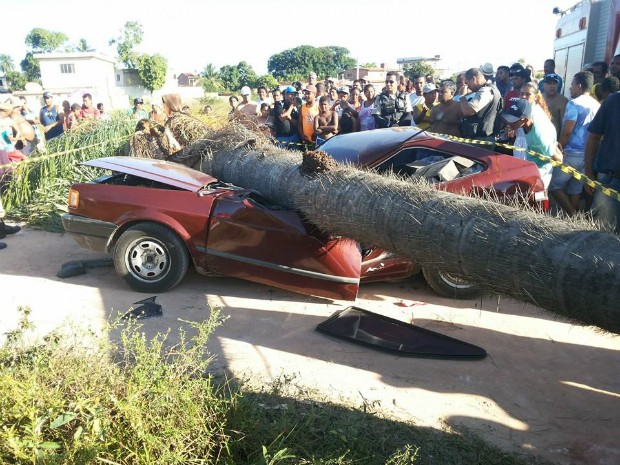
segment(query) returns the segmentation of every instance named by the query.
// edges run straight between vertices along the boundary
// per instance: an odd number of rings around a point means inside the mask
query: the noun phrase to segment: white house
[[[43,88],[47,91],[60,96],[70,96],[82,93],[92,93],[94,102],[102,102],[110,106],[116,85],[115,59],[96,52],[74,52],[72,53],[55,53],[35,54],[35,58],[39,61]],[[72,103],[81,103],[81,101]]]
[[[146,102],[153,101],[161,101],[161,94],[168,93],[180,93],[183,99],[197,99],[204,95],[202,87],[193,87],[179,88],[176,77],[169,72],[164,88],[151,95],[142,85],[137,70],[116,69],[116,60],[100,53],[94,52],[81,52],[35,54],[35,58],[39,61],[43,90],[48,91],[56,96],[55,103],[59,104],[66,99],[73,103],[82,103],[82,94],[89,93],[93,96],[93,103],[103,102],[108,110],[118,108],[129,108],[134,97],[142,97]],[[33,93],[23,92],[34,98]]]

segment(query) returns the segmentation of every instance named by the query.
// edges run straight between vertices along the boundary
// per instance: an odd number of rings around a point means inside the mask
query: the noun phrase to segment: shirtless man
[[[545,76],[544,81],[544,98],[549,110],[551,114],[551,120],[556,129],[558,141],[561,133],[562,123],[568,99],[562,94],[560,94],[558,90],[559,86],[559,77],[555,74],[550,74]]]
[[[242,101],[236,107],[234,111],[237,117],[238,117],[243,121],[249,121],[255,123],[260,112],[260,107],[254,102],[250,102],[251,90],[249,86],[243,86],[240,93],[241,93]]]
[[[430,118],[433,132],[461,137],[461,132],[459,126],[459,122],[463,116],[460,104],[453,99],[456,89],[456,85],[452,80],[447,80],[440,83],[438,96],[439,104],[432,108]]]
[[[323,141],[320,140],[326,140],[337,134],[338,130],[338,114],[330,109],[329,98],[328,96],[321,96],[319,99],[319,114],[315,116],[314,122],[315,134],[317,138],[317,146]]]

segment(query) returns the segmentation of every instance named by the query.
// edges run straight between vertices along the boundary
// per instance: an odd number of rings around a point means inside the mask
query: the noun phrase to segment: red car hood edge
[[[108,157],[90,160],[83,162],[83,165],[99,168],[136,176],[170,185],[179,188],[195,192],[206,185],[217,181],[217,179],[209,175],[177,163],[161,160],[133,157],[119,156],[117,157]]]

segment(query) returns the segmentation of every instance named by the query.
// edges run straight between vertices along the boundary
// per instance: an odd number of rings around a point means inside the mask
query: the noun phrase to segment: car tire
[[[431,289],[441,296],[458,299],[467,299],[479,296],[483,292],[480,288],[468,282],[459,276],[451,274],[432,268],[423,268],[422,271],[426,281]]]
[[[189,266],[189,254],[185,244],[175,233],[166,227],[157,223],[143,222],[130,227],[122,233],[115,245],[113,255],[115,269],[120,278],[133,289],[140,292],[156,293],[168,291],[179,284],[186,274]]]

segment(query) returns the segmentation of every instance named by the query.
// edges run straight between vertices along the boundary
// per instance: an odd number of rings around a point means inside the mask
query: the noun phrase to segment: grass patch
[[[3,191],[2,197],[4,207],[11,218],[52,231],[63,231],[59,215],[66,211],[68,190],[73,183],[91,181],[96,175],[94,170],[79,164],[85,160],[122,154],[125,144],[134,130],[135,123],[122,114],[115,114],[111,120],[86,120],[75,129],[47,143],[47,153],[40,155],[33,155],[24,162],[17,164],[12,171],[10,179]]]
[[[360,465],[387,464],[482,464],[515,465],[540,462],[508,455],[466,432],[438,431],[388,419],[370,411],[368,405],[358,407],[337,405],[297,386],[295,378],[283,376],[268,384],[240,380],[234,381],[211,370],[212,355],[206,349],[208,339],[224,319],[218,310],[212,310],[208,319],[200,323],[182,322],[175,344],[170,343],[170,333],[158,334],[149,339],[135,320],[112,326],[111,331],[98,335],[83,329],[64,327],[49,334],[42,340],[35,340],[28,309],[21,308],[21,321],[15,330],[7,334],[0,354],[0,462],[16,464],[199,464],[208,463],[229,465],[324,464]]]

